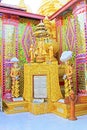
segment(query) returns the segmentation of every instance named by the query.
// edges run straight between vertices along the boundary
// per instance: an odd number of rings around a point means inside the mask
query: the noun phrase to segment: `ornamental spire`
[[[20,0],[19,3],[19,7],[23,9],[27,10],[26,4],[25,4],[24,0]]]

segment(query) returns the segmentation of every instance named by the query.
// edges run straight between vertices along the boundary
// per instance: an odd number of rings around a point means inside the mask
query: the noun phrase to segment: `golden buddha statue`
[[[35,54],[36,62],[45,62],[46,54],[47,54],[45,50],[44,46],[39,44],[35,51]]]
[[[43,62],[47,62],[51,61],[51,62],[57,59],[54,58],[54,52],[56,52],[56,50],[58,50],[58,45],[54,43],[56,42],[52,41],[50,36],[52,35],[47,32],[50,32],[50,28],[51,29],[49,25],[48,29],[49,28],[48,30],[45,25],[42,21],[36,26],[36,29],[34,33],[34,34],[36,38],[36,44],[37,42],[36,47],[34,50],[34,57],[36,60],[36,62],[42,63]],[[48,23],[46,25],[48,26],[49,21],[46,17],[45,22],[46,23]],[[57,49],[55,49],[56,47]]]
[[[20,73],[20,69],[18,65],[18,61],[20,61],[15,57],[11,59],[11,61],[13,65],[12,66],[10,75],[12,79],[12,97],[17,97],[15,98],[19,97],[19,81]]]
[[[34,62],[34,47],[32,43],[29,50],[29,52],[30,62]]]
[[[64,79],[65,83],[65,97],[68,97],[69,96],[72,89],[72,68],[70,64],[69,65],[69,61],[65,62],[65,72],[66,78]]]
[[[45,26],[43,22],[41,21],[36,27],[36,29],[34,33],[34,34],[36,37],[37,40],[38,38],[38,42],[37,46],[35,50],[35,54],[36,62],[45,62],[45,58],[47,53],[44,46],[44,38],[48,36],[49,35]]]

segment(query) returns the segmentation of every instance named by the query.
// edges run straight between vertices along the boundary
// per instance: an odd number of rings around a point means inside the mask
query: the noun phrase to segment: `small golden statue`
[[[20,73],[20,69],[18,65],[18,61],[20,61],[15,57],[11,59],[11,61],[13,65],[11,69],[11,71],[10,75],[12,79],[12,97],[17,97],[15,98],[19,97],[19,81]]]
[[[72,88],[72,68],[70,64],[69,66],[69,61],[65,62],[65,70],[66,78],[64,79],[65,81],[65,97],[69,96],[70,93]]]
[[[40,63],[41,61],[41,63],[44,62],[45,62],[46,54],[47,54],[45,48],[44,49],[44,44],[40,43],[39,43],[35,51],[35,54],[36,62]]]
[[[34,47],[32,43],[31,46],[29,50],[30,62],[34,62]]]
[[[69,63],[69,60],[72,56],[72,52],[70,51],[64,51],[61,56],[60,59],[62,62],[65,62],[65,73],[63,77],[65,84],[65,98],[69,97],[71,91],[73,86],[72,83],[72,67]]]

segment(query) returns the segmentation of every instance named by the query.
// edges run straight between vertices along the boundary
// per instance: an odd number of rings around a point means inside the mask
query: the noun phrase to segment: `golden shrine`
[[[57,75],[58,75],[58,67],[57,60],[54,58],[53,47],[52,45],[48,46],[48,52],[46,51],[47,49],[44,44],[45,44],[44,40],[48,40],[49,36],[49,33],[48,33],[46,28],[43,22],[42,22],[38,24],[34,33],[35,37],[36,35],[37,40],[39,40],[37,46],[36,44],[36,49],[31,43],[30,52],[29,50],[30,58],[30,63],[24,65],[24,91],[23,96],[24,100],[28,102],[29,103],[28,108],[29,106],[29,111],[35,114],[39,114],[46,113],[50,112],[54,110],[54,103],[58,101],[62,96],[59,84],[59,80]]]

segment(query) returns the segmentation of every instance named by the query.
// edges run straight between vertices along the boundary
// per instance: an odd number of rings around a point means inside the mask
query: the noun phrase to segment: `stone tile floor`
[[[2,112],[0,112],[0,130],[87,130],[87,115],[76,117],[79,118],[75,121],[71,121],[67,119],[65,119],[53,114],[48,114],[38,115],[34,115],[30,113],[25,112],[27,113],[11,114],[8,115]]]

